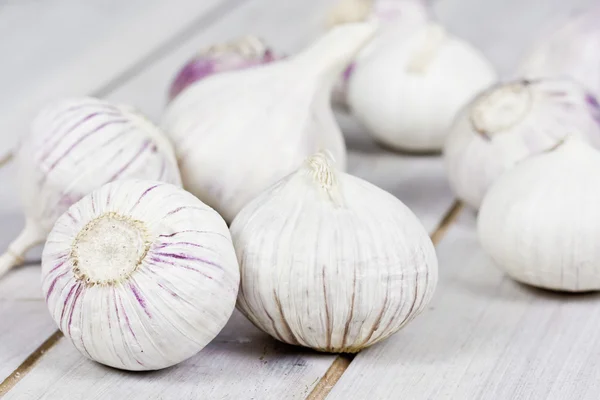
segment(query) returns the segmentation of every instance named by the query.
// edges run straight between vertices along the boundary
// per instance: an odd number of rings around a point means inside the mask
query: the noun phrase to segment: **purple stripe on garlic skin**
[[[26,227],[20,236],[9,246],[9,250],[0,257],[0,277],[14,265],[19,263],[29,248],[43,241],[58,217],[68,210],[70,206],[95,189],[114,180],[138,178],[164,181],[171,184],[181,185],[181,179],[173,150],[168,140],[157,127],[130,107],[115,105],[102,100],[84,97],[65,100],[50,104],[38,114],[32,124],[30,133],[21,142],[16,155],[17,172],[24,212],[26,217]]]
[[[130,370],[154,370],[171,366],[194,355],[213,339],[226,323],[234,309],[239,282],[239,268],[228,228],[221,216],[189,193],[173,185],[155,181],[121,180],[104,185],[70,207],[69,214],[82,216],[75,220],[66,213],[58,219],[46,242],[42,258],[42,287],[50,313],[65,336],[86,357],[109,366]],[[176,247],[168,252],[163,245],[169,237],[185,238],[169,244]]]
[[[189,86],[198,81],[215,74],[244,69],[270,63],[279,59],[274,53],[261,39],[253,36],[246,36],[233,41],[214,45],[202,51],[183,66],[174,79],[169,90],[169,101],[173,100],[178,95]]]

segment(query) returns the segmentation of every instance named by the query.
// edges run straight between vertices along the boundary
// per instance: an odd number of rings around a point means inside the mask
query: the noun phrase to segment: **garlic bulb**
[[[230,42],[216,44],[203,50],[196,56],[190,60],[180,69],[172,83],[169,92],[169,100],[173,99],[182,91],[195,82],[217,73],[238,70],[269,63],[277,59],[272,50],[260,39],[254,36],[246,36]]]
[[[553,147],[568,134],[580,135],[596,147],[600,149],[600,108],[594,97],[585,92],[578,84],[567,80],[548,80],[532,81],[522,80],[495,86],[479,95],[460,113],[451,129],[446,142],[444,152],[446,165],[451,186],[458,197],[474,208],[478,208],[489,186],[505,171],[520,161],[532,155]]]
[[[233,311],[239,283],[239,269],[227,225],[218,214],[186,191],[170,184],[150,181],[129,180],[109,183],[79,201],[60,217],[48,237],[42,259],[42,287],[50,313],[62,332],[83,355],[93,360],[113,367],[130,370],[154,370],[171,366],[194,355],[209,343],[225,325]]]
[[[478,220],[478,231],[481,244],[497,265],[518,281],[543,288],[575,292],[594,290],[600,290],[600,249],[597,240],[600,235],[600,217],[598,207],[600,200],[600,153],[579,139],[569,138],[554,150],[528,159],[506,173],[491,187],[482,204]]]
[[[496,81],[496,75],[492,67],[482,54],[465,42],[449,34],[438,24],[432,22],[422,26],[407,36],[404,31],[388,27],[380,33],[376,41],[356,59],[348,89],[348,101],[351,111],[375,139],[385,145],[395,149],[422,152],[438,151],[442,148],[447,131],[457,113],[472,97]]]
[[[600,96],[600,26],[598,22],[600,15],[600,5],[574,18],[565,25],[542,40],[538,44],[522,62],[518,70],[518,75],[529,78],[555,78],[560,77],[571,78],[581,83],[596,96]]]
[[[16,159],[21,198],[26,219],[26,227],[0,258],[0,277],[12,267],[22,261],[24,255],[29,248],[44,241],[58,217],[74,203],[105,183],[120,179],[139,178],[158,180],[180,185],[180,177],[173,151],[166,137],[149,121],[131,109],[92,98],[77,98],[53,103],[40,112],[33,122],[30,133],[21,143],[17,150]]]
[[[345,23],[365,21],[376,21],[384,25],[393,26],[395,31],[403,30],[407,35],[430,20],[431,14],[428,3],[424,0],[341,0],[328,14],[328,24],[329,28]],[[354,68],[354,63],[350,63],[334,87],[332,97],[333,104],[342,109],[348,110],[347,97],[348,83],[351,78]],[[376,37],[363,51],[367,51],[377,41]]]
[[[345,164],[345,143],[330,106],[331,89],[333,82],[349,60],[376,31],[375,24],[347,24],[333,30],[299,55],[271,64],[225,74],[219,74],[195,83],[173,101],[166,112],[163,126],[175,145],[184,184],[187,189],[216,210],[229,222],[246,203],[263,190],[298,167],[305,157],[322,148],[331,150],[341,165]]]
[[[437,282],[437,261],[433,245],[424,228],[415,216],[401,201],[379,188],[358,178],[335,170],[330,159],[322,152],[308,159],[299,170],[280,181],[247,205],[234,220],[231,231],[241,270],[241,284],[237,306],[256,326],[281,341],[329,352],[356,352],[390,336],[419,314],[429,302]]]

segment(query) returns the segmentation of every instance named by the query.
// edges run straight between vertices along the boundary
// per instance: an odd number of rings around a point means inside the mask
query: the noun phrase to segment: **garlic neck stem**
[[[434,23],[430,23],[427,27],[425,40],[421,47],[411,57],[406,67],[406,72],[410,74],[424,74],[440,50],[447,36],[443,27]]]
[[[341,206],[343,202],[342,201],[341,195],[338,187],[337,172],[334,165],[335,161],[332,154],[327,150],[323,150],[306,159],[306,166],[314,181],[329,197],[336,206]]]
[[[333,84],[334,81],[343,70],[352,60],[357,53],[367,44],[377,31],[378,24],[372,23],[353,23],[335,27],[329,31],[320,39],[307,49],[290,60],[292,66],[294,65],[299,74],[305,75],[307,74],[320,76],[326,79]]]
[[[0,277],[4,276],[9,271],[15,266],[22,264],[24,261],[24,257],[27,251],[33,247],[41,243],[45,240],[45,236],[33,222],[28,220],[24,228],[17,238],[10,244],[6,252],[0,256]]]
[[[519,81],[512,83],[500,86],[482,95],[477,99],[472,108],[470,117],[471,123],[474,129],[485,138],[490,139],[493,134],[509,130],[517,125],[524,119],[525,119],[531,110],[533,102],[533,96],[529,81]]]

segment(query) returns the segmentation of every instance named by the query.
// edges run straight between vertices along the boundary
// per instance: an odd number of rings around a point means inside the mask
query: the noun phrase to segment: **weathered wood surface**
[[[600,318],[600,294],[566,295],[538,290],[516,283],[502,273],[481,250],[476,238],[474,214],[466,209],[437,248],[441,267],[439,288],[427,312],[391,339],[358,355],[332,391],[328,399],[491,399],[597,399],[600,388],[600,372],[598,365],[600,354],[600,338],[596,333]]]
[[[281,344],[260,332],[236,312],[224,331],[199,355],[176,367],[155,373],[133,374],[112,370],[86,360],[64,338],[42,357],[38,365],[7,394],[6,398],[105,398],[113,396],[136,398],[160,397],[199,398],[285,398],[304,398],[328,369],[335,356],[311,352]],[[322,30],[324,10],[335,1],[314,0],[290,3],[273,0],[257,0],[240,5],[195,34],[177,44],[122,82],[104,97],[111,100],[133,104],[154,119],[158,119],[164,107],[166,91],[171,78],[179,66],[200,48],[209,44],[248,33],[255,33],[265,38],[278,49],[290,53],[302,47]],[[362,130],[352,121],[344,121],[349,134],[350,170],[363,178],[370,180],[399,196],[424,222],[428,229],[433,230],[453,200],[444,178],[441,160],[437,157],[422,157],[400,156],[383,151],[369,141]],[[40,342],[49,336],[46,332],[38,337]]]

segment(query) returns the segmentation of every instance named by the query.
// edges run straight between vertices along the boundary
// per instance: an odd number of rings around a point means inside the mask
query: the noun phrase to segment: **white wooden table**
[[[0,397],[12,399],[344,399],[600,399],[600,334],[600,295],[567,296],[538,291],[514,283],[493,266],[478,245],[474,229],[474,214],[456,203],[448,187],[440,157],[396,155],[377,148],[351,119],[341,116],[340,120],[348,139],[351,172],[373,182],[398,196],[421,218],[437,245],[441,277],[434,300],[423,314],[395,336],[352,357],[323,354],[284,345],[257,330],[237,312],[221,334],[201,353],[176,367],[149,373],[129,373],[107,368],[83,358],[57,331],[41,296],[38,253],[33,254],[29,265],[16,269],[0,282]],[[8,149],[27,128],[31,115],[48,100],[63,96],[90,94],[137,106],[157,120],[163,108],[167,86],[178,67],[198,49],[209,44],[248,33],[258,34],[282,51],[293,52],[318,35],[322,28],[324,11],[336,0],[92,0],[0,0],[0,132]],[[552,26],[595,0],[438,0],[434,5],[436,14],[450,29],[478,45],[497,66],[507,78],[518,59],[545,27]],[[0,248],[4,248],[22,226],[12,165],[0,170]]]

